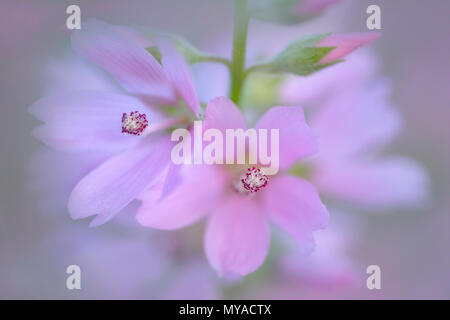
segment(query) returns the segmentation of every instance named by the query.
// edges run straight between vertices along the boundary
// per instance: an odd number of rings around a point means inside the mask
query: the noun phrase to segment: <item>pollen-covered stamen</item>
[[[128,113],[123,113],[122,120],[122,133],[126,134],[137,135],[137,136],[141,135],[148,125],[148,120],[147,122],[146,114],[141,114],[137,111],[135,111],[130,113],[130,115],[126,114]]]
[[[239,191],[242,193],[255,193],[266,186],[269,180],[269,178],[262,169],[256,167],[252,167],[247,169],[247,170],[240,178],[239,182],[237,186]]]

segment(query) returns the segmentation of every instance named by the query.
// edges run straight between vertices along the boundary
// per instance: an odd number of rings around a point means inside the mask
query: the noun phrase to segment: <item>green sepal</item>
[[[320,63],[321,60],[330,52],[337,47],[316,47],[316,44],[329,35],[329,33],[326,34],[316,35],[303,40],[293,42],[284,49],[272,60],[259,66],[254,67],[255,70],[262,70],[274,73],[290,73],[302,76],[307,76],[332,65],[343,61],[341,60],[335,61],[328,63]]]
[[[162,58],[162,54],[158,47],[157,46],[153,46],[151,47],[147,47],[146,49],[161,65]]]

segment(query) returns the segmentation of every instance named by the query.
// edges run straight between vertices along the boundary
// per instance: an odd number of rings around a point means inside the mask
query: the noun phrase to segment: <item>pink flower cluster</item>
[[[396,116],[376,100],[385,95],[382,87],[363,88],[371,108],[359,109],[360,101],[354,101],[354,92],[345,90],[335,95],[313,119],[311,128],[307,123],[302,107],[275,106],[262,115],[254,128],[280,129],[280,173],[269,178],[263,168],[241,165],[174,165],[169,158],[173,144],[167,131],[174,126],[191,127],[192,121],[201,115],[201,107],[188,64],[169,39],[163,37],[151,42],[133,30],[91,20],[72,35],[72,47],[81,56],[95,63],[111,75],[121,87],[118,91],[83,89],[49,95],[36,102],[29,110],[44,123],[34,131],[35,136],[53,148],[81,152],[94,151],[104,153],[101,161],[81,179],[72,190],[68,203],[69,214],[75,219],[96,215],[90,226],[97,226],[106,222],[136,199],[142,201],[136,217],[141,225],[158,229],[175,229],[188,226],[207,217],[204,241],[206,255],[211,265],[222,275],[245,275],[259,268],[267,256],[270,239],[270,223],[278,226],[294,239],[302,252],[311,252],[315,246],[313,232],[327,227],[329,214],[315,186],[304,178],[292,174],[291,170],[300,160],[314,168],[312,180],[324,193],[370,204],[406,202],[411,195],[406,191],[399,195],[385,194],[402,188],[400,178],[419,185],[415,165],[402,158],[379,162],[374,158],[366,159],[359,154],[374,142],[390,138],[397,124]],[[218,97],[208,102],[204,114],[204,127],[222,130],[248,127],[239,108],[226,97]],[[328,37],[317,45],[336,47],[320,62],[328,63],[342,58],[360,46],[374,40],[379,34],[348,34]],[[302,100],[301,94],[289,92],[288,86],[297,87],[293,80],[283,87],[284,99]],[[161,63],[145,49],[156,45],[162,54]],[[177,112],[168,112],[168,106],[175,108]]]

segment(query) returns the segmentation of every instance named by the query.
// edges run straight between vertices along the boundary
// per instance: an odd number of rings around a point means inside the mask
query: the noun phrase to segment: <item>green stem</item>
[[[247,5],[247,0],[234,0],[234,23],[233,46],[231,66],[231,77],[230,96],[231,100],[238,104],[241,92],[244,76],[247,39],[249,17]]]

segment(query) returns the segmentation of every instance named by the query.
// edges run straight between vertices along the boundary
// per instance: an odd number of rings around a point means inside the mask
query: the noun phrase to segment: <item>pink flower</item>
[[[390,100],[390,87],[389,82],[377,75],[378,66],[376,58],[364,52],[352,56],[346,62],[313,75],[307,79],[289,78],[281,92],[281,98],[286,103],[307,105],[311,107],[311,126],[318,130],[321,153],[309,162],[312,181],[324,195],[373,210],[383,210],[394,207],[411,207],[418,206],[426,200],[428,193],[428,177],[425,169],[414,160],[404,156],[381,155],[380,151],[393,141],[402,129],[402,118]]]
[[[289,175],[286,171],[299,159],[316,153],[318,149],[316,135],[305,123],[303,111],[300,107],[275,107],[268,111],[256,124],[254,128],[267,129],[279,129],[279,149],[281,173],[271,177],[267,186],[252,194],[238,186],[249,165],[185,165],[180,170],[181,180],[173,192],[161,200],[161,185],[152,187],[138,197],[143,202],[136,217],[142,225],[159,229],[175,229],[187,226],[197,221],[209,213],[204,242],[207,258],[220,275],[245,275],[257,269],[265,259],[269,246],[269,235],[268,222],[273,222],[296,239],[302,251],[309,252],[314,246],[312,232],[326,226],[328,219],[328,211],[322,203],[316,190],[308,181]],[[246,129],[246,124],[240,112],[234,104],[225,97],[213,99],[207,106],[204,124],[205,129],[214,128],[223,131],[227,129]]]
[[[339,288],[347,288],[359,286],[363,279],[364,267],[360,265],[349,256],[350,252],[356,248],[361,236],[361,227],[354,216],[347,216],[333,208],[333,218],[326,230],[321,230],[316,232],[315,236],[317,243],[317,249],[310,255],[305,257],[298,254],[294,248],[280,258],[279,262],[279,266],[283,280],[290,283],[296,282],[299,288],[306,286],[318,287],[325,290]]]
[[[153,44],[128,28],[113,26],[93,19],[83,24],[83,28],[72,35],[72,48],[81,55],[97,64],[114,77],[126,92],[87,89],[59,92],[43,98],[32,105],[29,111],[45,123],[34,130],[35,136],[47,144],[58,149],[70,151],[105,151],[112,155],[81,179],[72,192],[67,206],[73,219],[83,218],[96,214],[96,218],[91,223],[92,227],[106,222],[133,200],[137,195],[157,181],[163,171],[169,167],[171,144],[169,137],[163,130],[175,124],[188,124],[189,117],[194,117],[198,114],[200,106],[191,78],[188,67],[183,58],[174,49],[171,43],[163,39],[158,40],[158,47],[162,54],[161,64],[144,48]],[[122,134],[122,117],[136,111],[141,115],[145,114],[148,125],[139,135]],[[159,104],[178,106],[178,99],[183,99],[190,111],[179,116],[169,116]],[[127,128],[143,128],[145,123],[140,124],[126,122]]]
[[[369,32],[365,33],[356,33],[334,34],[328,36],[323,39],[316,44],[316,47],[337,47],[320,60],[321,64],[331,63],[340,59],[362,46],[370,43],[380,37],[380,33],[376,32]]]
[[[356,204],[368,206],[372,210],[400,206],[411,207],[419,205],[426,199],[427,193],[428,177],[423,167],[415,161],[404,156],[380,155],[378,151],[391,142],[400,129],[401,123],[400,117],[388,102],[386,98],[390,90],[382,80],[358,93],[342,92],[327,103],[323,107],[313,118],[314,127],[321,131],[320,142],[324,152],[313,161],[313,169],[312,178],[323,193]]]

